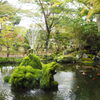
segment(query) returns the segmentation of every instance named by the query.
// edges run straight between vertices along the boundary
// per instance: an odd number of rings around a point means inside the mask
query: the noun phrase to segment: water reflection
[[[60,71],[55,74],[54,77],[55,80],[58,81],[59,85],[58,86],[58,91],[51,92],[53,91],[44,92],[43,90],[39,89],[31,90],[27,92],[21,93],[23,92],[16,92],[16,93],[11,91],[11,87],[10,84],[4,83],[3,78],[5,75],[9,75],[12,71],[14,67],[10,67],[12,66],[8,67],[2,67],[2,70],[0,70],[0,100],[100,100],[100,94],[99,96],[100,88],[100,78],[93,80],[93,79],[88,77],[85,75],[83,75],[77,71],[78,72],[73,71],[75,72],[71,71],[73,70],[67,71],[68,70],[64,71]]]
[[[4,83],[3,79],[5,75],[8,75],[9,74],[11,70],[10,69],[12,68],[8,67],[7,68],[5,67],[1,69],[0,72],[0,100],[13,100],[13,94],[11,93],[11,89],[10,84]]]
[[[99,96],[100,88],[100,83],[99,85],[100,81],[100,78],[99,78],[95,80],[86,76],[82,76],[82,75],[78,73],[77,76],[77,88],[78,86],[76,93],[76,100],[100,100],[100,94]]]
[[[55,100],[75,100],[75,96],[76,97],[73,91],[73,86],[75,82],[75,73],[73,72],[58,72],[54,77],[55,79],[59,84],[57,93],[56,97],[57,96]]]

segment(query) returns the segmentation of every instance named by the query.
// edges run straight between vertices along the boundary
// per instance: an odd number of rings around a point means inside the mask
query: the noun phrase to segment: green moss
[[[93,63],[95,62],[91,61],[82,61],[83,64],[87,66],[93,66]]]
[[[87,66],[93,66],[94,60],[93,62],[92,58],[82,58],[81,61],[81,63]]]
[[[43,66],[42,75],[40,82],[40,86],[41,88],[46,90],[50,89],[54,86],[56,85],[54,83],[53,85],[54,80],[53,75],[55,74],[55,70],[59,65],[55,62],[51,62],[53,63],[46,64]]]
[[[55,74],[55,71],[58,66],[59,68],[59,65],[55,62],[54,62],[47,64],[42,64],[37,56],[36,56],[32,54],[28,55],[30,56],[25,57],[20,65],[21,66],[16,67],[13,72],[10,79],[10,82],[12,86],[13,87],[21,89],[31,89],[39,87],[42,89],[46,90],[53,89],[57,89],[58,83],[54,81],[53,75]]]
[[[90,58],[83,58],[80,60],[85,61],[92,61],[92,59]]]
[[[8,83],[10,79],[10,76],[5,76],[4,78],[4,82],[7,82]]]
[[[32,68],[41,69],[42,67],[42,65],[40,60],[39,57],[34,55],[35,54],[30,54],[30,55],[25,57],[22,61],[20,65],[21,66],[29,66],[27,65],[34,67]]]
[[[36,87],[36,85],[40,84],[39,83],[39,79],[41,74],[41,70],[32,68],[31,66],[18,66],[20,67],[16,67],[11,76],[10,81],[11,85],[16,88],[26,89],[30,89]]]
[[[77,60],[74,56],[70,55],[64,55],[66,56],[61,56],[56,59],[57,62],[60,63],[75,63]]]

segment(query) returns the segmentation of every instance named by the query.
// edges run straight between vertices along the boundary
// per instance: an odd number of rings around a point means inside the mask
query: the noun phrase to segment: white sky
[[[25,3],[24,4],[19,2],[18,0],[7,0],[10,4],[17,8],[20,8],[24,10],[32,10],[33,8],[33,11],[36,11],[37,7],[35,4],[31,4]],[[26,17],[27,16],[22,16],[21,15],[22,19],[19,25],[19,26],[23,26],[27,28],[29,28],[30,24],[32,24],[32,18]]]

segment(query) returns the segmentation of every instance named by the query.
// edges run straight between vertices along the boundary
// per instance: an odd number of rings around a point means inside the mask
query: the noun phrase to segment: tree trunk
[[[7,47],[7,57],[9,57],[10,53],[9,48],[11,47]]]
[[[43,5],[42,0],[39,0],[39,1],[43,15],[44,17],[45,25],[47,33],[45,46],[46,51],[46,55],[47,55],[48,49],[48,47],[50,36],[51,31],[48,24],[48,20],[46,15],[45,12]]]
[[[100,14],[96,14],[96,19],[98,28],[98,32],[100,32]]]

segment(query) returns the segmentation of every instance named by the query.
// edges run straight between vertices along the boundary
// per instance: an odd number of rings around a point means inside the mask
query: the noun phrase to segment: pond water
[[[98,79],[93,78],[89,77],[86,76],[81,74],[81,73],[76,70],[72,71],[74,70],[67,70],[67,69],[63,71],[64,70],[56,71],[58,72],[54,75],[54,79],[59,83],[58,87],[58,91],[51,92],[53,91],[44,92],[43,90],[39,89],[31,90],[27,92],[23,93],[19,93],[19,92],[16,93],[11,91],[11,87],[10,84],[6,83],[4,83],[3,78],[6,75],[10,74],[13,71],[11,70],[15,67],[7,66],[9,67],[2,67],[2,70],[0,70],[0,100],[100,100],[100,78]]]

